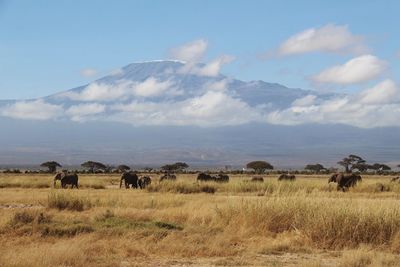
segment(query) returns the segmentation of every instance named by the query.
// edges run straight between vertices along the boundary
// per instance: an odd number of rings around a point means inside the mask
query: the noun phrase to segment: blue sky
[[[223,68],[222,73],[244,80],[262,80],[279,83],[292,87],[322,90],[327,88],[347,92],[353,92],[372,86],[383,79],[399,80],[400,57],[396,56],[400,49],[400,33],[398,29],[398,13],[400,6],[398,1],[210,1],[41,1],[0,1],[0,99],[15,98],[21,99],[44,96],[85,84],[122,66],[137,61],[170,58],[169,50],[194,40],[205,39],[208,45],[206,61],[221,55],[233,55],[235,60]],[[316,85],[309,78],[335,65],[340,65],[360,55],[340,51],[335,53],[316,51],[285,56],[259,57],[275,50],[292,36],[311,28],[318,29],[327,25],[346,26],[351,35],[362,37],[362,45],[368,50],[367,54],[375,56],[386,63],[386,69],[378,78],[352,84]],[[87,68],[95,70],[97,75],[85,77],[80,73]]]

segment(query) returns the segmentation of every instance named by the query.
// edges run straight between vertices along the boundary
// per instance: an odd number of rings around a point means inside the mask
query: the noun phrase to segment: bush
[[[93,227],[89,225],[80,223],[76,223],[78,224],[67,225],[57,226],[58,225],[43,227],[40,231],[41,235],[44,236],[50,236],[63,237],[65,236],[70,237],[75,236],[79,234],[85,233],[89,233],[94,231]]]
[[[198,183],[175,182],[173,181],[164,181],[161,183],[155,184],[151,184],[150,186],[146,188],[149,192],[176,193],[185,194],[200,193],[204,192],[205,193],[213,193],[217,192],[215,187],[210,185],[204,184],[199,185]]]
[[[66,193],[50,193],[48,197],[48,207],[57,209],[62,210],[66,209],[76,211],[81,211],[85,210],[90,209],[93,205],[90,199],[88,198],[78,197],[78,196]]]

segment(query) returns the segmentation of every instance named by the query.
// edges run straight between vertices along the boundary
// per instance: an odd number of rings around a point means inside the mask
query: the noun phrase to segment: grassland
[[[250,176],[234,175],[229,183],[196,183],[194,175],[178,175],[177,181],[158,183],[155,175],[152,184],[147,190],[119,189],[119,175],[80,175],[80,190],[52,188],[52,176],[46,175],[0,174],[0,266],[216,266],[400,266],[400,184],[390,183],[390,176],[364,176],[363,183],[345,193],[336,191],[335,184],[327,184],[327,176],[297,176],[296,182],[278,182],[275,175],[265,176],[265,183],[250,182]]]

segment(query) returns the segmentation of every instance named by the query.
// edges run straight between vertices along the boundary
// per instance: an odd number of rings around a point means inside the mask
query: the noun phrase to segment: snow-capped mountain
[[[361,154],[367,159],[384,162],[399,161],[400,131],[398,127],[369,129],[357,128],[351,125],[366,127],[380,124],[379,120],[370,121],[351,116],[358,111],[341,113],[353,96],[321,93],[309,90],[288,88],[283,85],[261,81],[243,81],[208,71],[206,65],[199,64],[193,65],[178,61],[151,61],[128,65],[86,85],[39,99],[0,101],[0,164],[37,163],[49,159],[57,160],[65,164],[77,164],[85,160],[98,160],[111,163],[143,164],[160,164],[164,162],[183,161],[198,165],[239,165],[251,159],[266,159],[278,166],[289,166],[298,167],[311,162],[334,164],[338,159],[351,153]]]

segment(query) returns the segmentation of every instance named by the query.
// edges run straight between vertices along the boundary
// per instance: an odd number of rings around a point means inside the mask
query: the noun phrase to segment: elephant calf
[[[151,178],[148,176],[143,176],[138,179],[138,184],[140,188],[140,189],[144,189],[149,185],[151,184]]]

